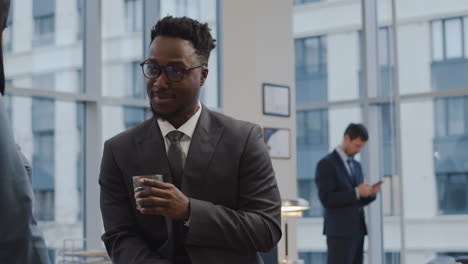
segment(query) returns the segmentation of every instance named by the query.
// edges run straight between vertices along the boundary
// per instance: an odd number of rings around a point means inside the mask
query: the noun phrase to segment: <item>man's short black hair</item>
[[[193,45],[202,63],[208,63],[210,52],[216,47],[215,40],[210,33],[211,29],[209,28],[207,23],[202,24],[196,20],[186,17],[178,17],[166,16],[157,22],[157,24],[151,29],[151,43],[157,36],[174,37],[190,41]]]
[[[368,132],[365,126],[361,124],[358,124],[350,123],[346,129],[344,135],[348,135],[351,140],[353,140],[357,138],[359,138],[366,143],[369,137],[368,134]]]

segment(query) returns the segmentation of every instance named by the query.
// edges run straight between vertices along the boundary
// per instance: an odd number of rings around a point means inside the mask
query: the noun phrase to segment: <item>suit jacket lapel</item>
[[[147,174],[158,173],[163,174],[164,182],[172,183],[172,176],[171,176],[165,147],[165,143],[158,124],[155,118],[152,119],[145,122],[148,122],[147,127],[142,129],[143,132],[141,137],[137,136],[137,142],[139,159],[139,163],[143,174]],[[160,254],[167,257],[171,256],[173,249],[172,220],[164,216],[168,235],[168,240],[163,244],[159,250]]]
[[[169,164],[167,158],[164,140],[161,133],[159,126],[155,118],[151,118],[153,119],[146,121],[149,122],[146,129],[141,129],[145,131],[141,137],[137,138],[138,143],[138,147],[139,163],[142,169],[142,173],[149,174],[154,173],[158,173],[163,174],[164,180],[166,182],[172,182],[172,178],[170,174]]]
[[[339,173],[340,177],[345,178],[345,182],[346,180],[352,187],[353,185],[353,184],[350,176],[340,156],[336,150],[334,150],[333,153],[333,155],[336,165],[341,173]]]
[[[191,141],[185,164],[182,188],[183,192],[187,194],[191,194],[192,190],[196,191],[197,186],[190,186],[191,179],[195,179],[205,174],[211,160],[217,144],[223,131],[224,127],[215,120],[210,110],[203,106],[202,111]]]

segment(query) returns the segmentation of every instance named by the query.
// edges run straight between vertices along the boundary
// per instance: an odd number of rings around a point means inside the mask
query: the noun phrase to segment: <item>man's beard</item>
[[[167,120],[176,117],[182,113],[182,109],[177,109],[176,111],[169,113],[160,113],[155,111],[151,103],[150,102],[150,106],[151,112],[152,112],[154,117],[158,119]]]

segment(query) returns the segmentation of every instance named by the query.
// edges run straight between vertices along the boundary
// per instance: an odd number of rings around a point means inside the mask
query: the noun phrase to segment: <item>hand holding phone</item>
[[[383,180],[379,180],[379,181],[373,184],[372,187],[374,187],[383,183]]]

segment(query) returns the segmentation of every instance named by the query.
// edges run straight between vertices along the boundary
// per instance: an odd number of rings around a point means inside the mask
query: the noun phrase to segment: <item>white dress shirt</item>
[[[350,168],[348,163],[348,159],[353,158],[349,156],[342,150],[341,145],[340,145],[335,148],[335,149],[339,155],[343,162],[348,173],[349,177],[351,177],[351,168]],[[358,188],[357,186],[355,189],[357,199],[360,199]],[[353,176],[356,177],[356,175]]]
[[[159,118],[157,119],[161,132],[161,133],[164,138],[166,154],[170,145],[170,141],[167,137],[167,134],[174,130],[182,132],[184,134],[181,139],[180,142],[182,150],[182,163],[185,168],[185,162],[193,135],[195,129],[199,119],[201,112],[202,107],[199,101],[198,104],[199,108],[197,111],[190,119],[177,129],[170,123],[166,120]]]
[[[187,121],[181,126],[177,129],[170,123],[166,120],[159,118],[157,119],[161,132],[161,133],[164,138],[166,153],[167,154],[170,145],[170,141],[167,137],[167,134],[175,130],[182,132],[184,134],[180,140],[181,147],[182,151],[182,164],[185,169],[185,162],[189,149],[192,137],[197,124],[200,117],[201,113],[202,106],[200,102],[197,103],[199,107],[196,113]],[[186,227],[190,226],[190,217],[184,224]]]

